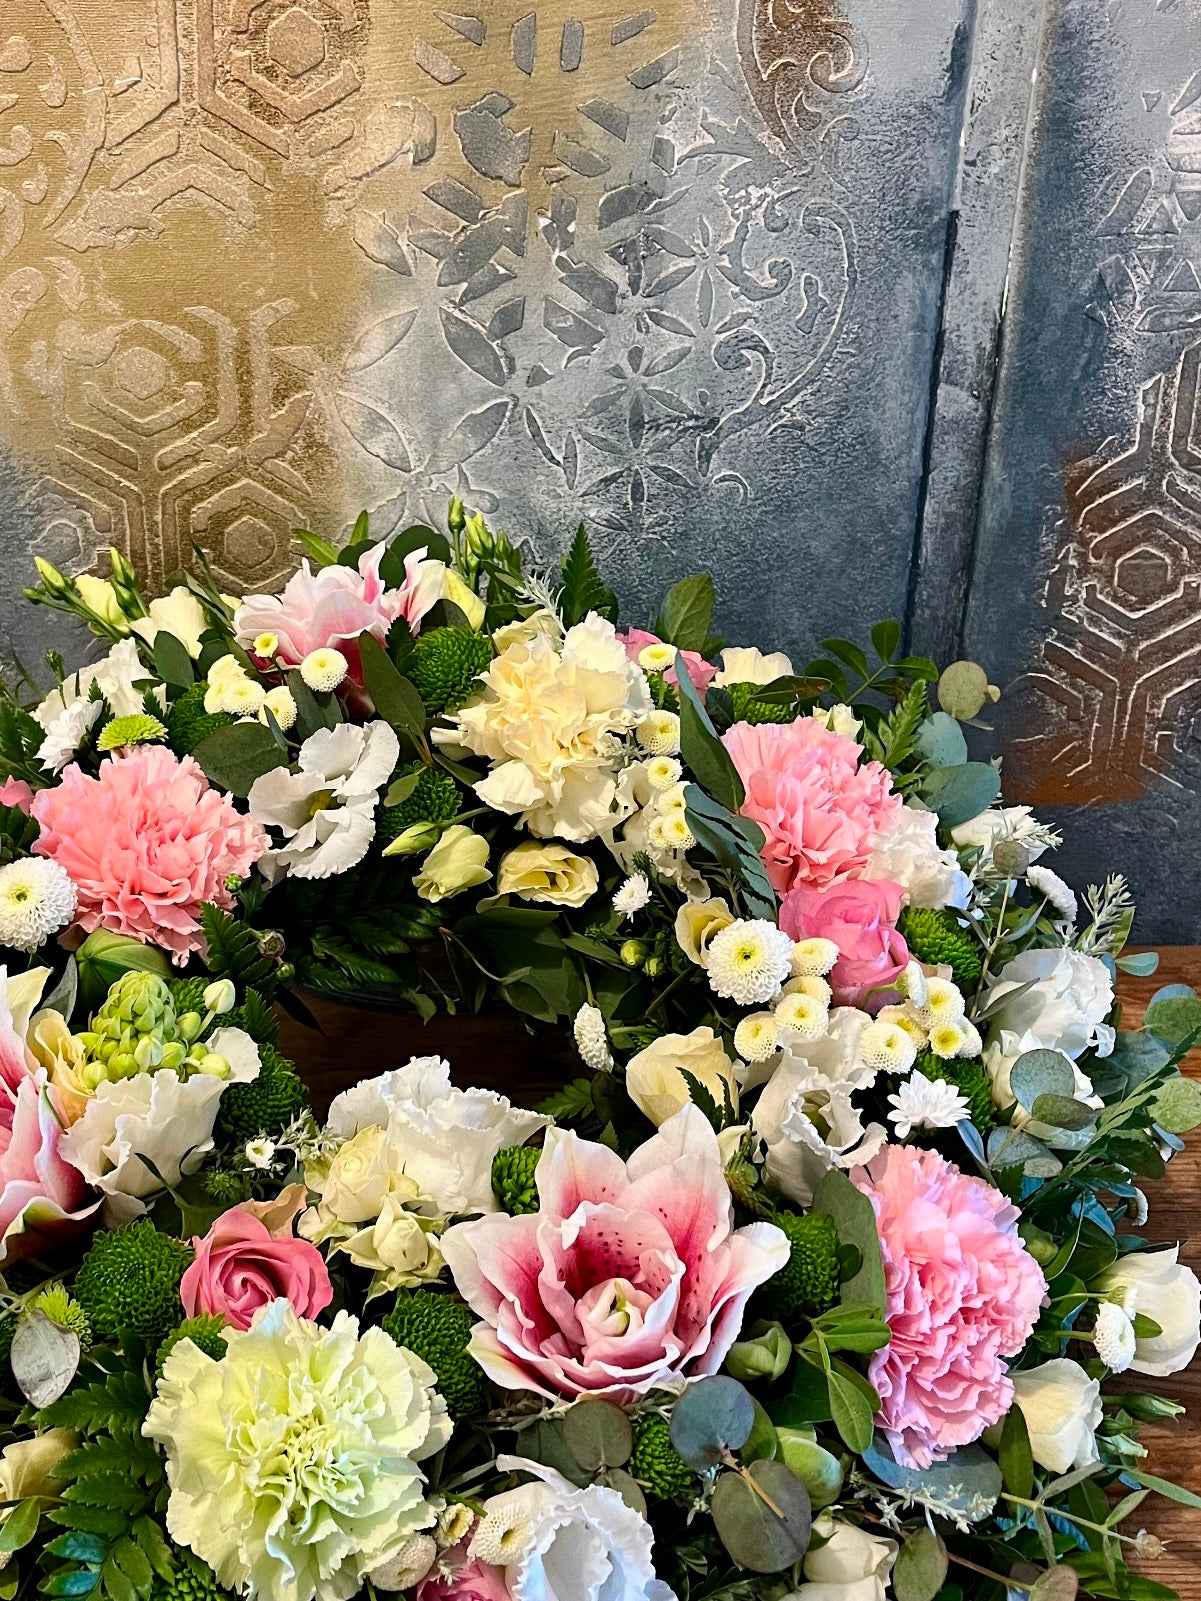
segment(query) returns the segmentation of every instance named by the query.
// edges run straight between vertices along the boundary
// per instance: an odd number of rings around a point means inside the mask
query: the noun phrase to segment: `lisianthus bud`
[[[756,1332],[748,1332],[750,1337],[733,1343],[726,1361],[726,1371],[743,1382],[760,1378],[774,1380],[782,1376],[790,1361],[792,1354],[792,1343],[781,1324],[776,1321],[751,1325]]]
[[[126,972],[141,971],[166,977],[171,968],[165,951],[118,933],[98,929],[89,935],[75,955],[86,1005],[103,999],[112,984]]]
[[[235,986],[231,980],[227,978],[215,981],[206,987],[203,994],[204,1005],[209,1012],[218,1015],[222,1015],[232,1010],[236,1004],[237,999]]]
[[[383,850],[382,855],[386,857],[401,856],[420,853],[431,848],[441,836],[442,824],[430,821],[420,821],[409,825]]]

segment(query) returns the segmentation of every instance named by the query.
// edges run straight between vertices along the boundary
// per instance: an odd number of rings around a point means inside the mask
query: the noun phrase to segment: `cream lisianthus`
[[[155,598],[149,603],[148,616],[134,620],[129,626],[153,648],[159,633],[164,631],[175,637],[193,659],[199,657],[201,650],[201,635],[208,624],[201,604],[186,586],[176,586],[166,596]]]
[[[500,862],[497,883],[498,892],[515,894],[522,899],[578,908],[594,895],[600,882],[596,864],[589,858],[573,852],[556,840],[542,845],[536,841],[526,841],[509,851]]]
[[[76,589],[84,603],[94,614],[111,627],[119,629],[124,633],[128,632],[129,624],[123,612],[112,583],[94,575],[84,573],[74,579]]]
[[[1104,1417],[1098,1380],[1092,1379],[1077,1362],[1060,1358],[1012,1374],[1015,1401],[1025,1420],[1035,1463],[1059,1476],[1100,1459],[1094,1433]]]
[[[714,937],[736,920],[725,899],[715,898],[686,901],[676,914],[674,930],[677,943],[689,960],[702,967],[707,966],[709,946]]]
[[[1135,1372],[1161,1378],[1181,1371],[1190,1365],[1201,1341],[1201,1284],[1193,1270],[1178,1261],[1179,1246],[1156,1251],[1131,1253],[1119,1258],[1102,1281],[1103,1292],[1130,1316],[1141,1313],[1160,1326],[1158,1335],[1137,1337],[1131,1366]]]
[[[248,1331],[227,1330],[225,1356],[215,1361],[190,1340],[179,1341],[167,1358],[142,1432],[166,1450],[170,1491],[166,1521],[171,1537],[211,1565],[221,1585],[259,1601],[345,1601],[359,1590],[366,1575],[396,1558],[414,1532],[433,1525],[436,1514],[424,1497],[425,1478],[417,1464],[447,1444],[452,1428],[431,1368],[376,1327],[360,1333],[358,1320],[343,1310],[328,1330],[298,1316],[285,1299],[264,1306]]]
[[[55,1474],[63,1459],[78,1446],[78,1436],[73,1430],[59,1427],[11,1443],[0,1454],[0,1500],[8,1504],[0,1513],[0,1529],[20,1502],[30,1497],[54,1495],[62,1489],[62,1482]],[[14,1552],[0,1552],[0,1569],[6,1567]]]
[[[447,899],[485,882],[493,875],[487,865],[489,850],[488,841],[465,825],[455,823],[444,831],[425,859],[413,882],[418,896],[433,903]]]
[[[779,678],[793,676],[794,669],[791,659],[782,652],[765,654],[755,647],[727,647],[720,653],[721,666],[713,681],[715,688],[738,684],[767,685]]]
[[[728,1096],[735,1108],[739,1102],[733,1064],[711,1028],[702,1026],[685,1035],[666,1033],[631,1059],[626,1068],[626,1087],[632,1101],[658,1127],[691,1101],[691,1093],[683,1073],[691,1075],[722,1106]]]
[[[477,631],[483,626],[486,612],[485,604],[452,567],[443,567],[440,598],[457,607],[464,615],[470,628]]]
[[[633,811],[632,782],[622,767],[629,736],[652,708],[644,674],[629,659],[611,624],[592,613],[583,622],[568,630],[559,647],[543,633],[507,646],[482,676],[482,691],[457,713],[442,738],[490,761],[492,771],[474,787],[481,801],[496,810],[519,817],[531,834],[582,842],[610,829]]]

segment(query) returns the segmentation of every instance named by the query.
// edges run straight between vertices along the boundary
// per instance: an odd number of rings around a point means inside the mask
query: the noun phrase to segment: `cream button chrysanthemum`
[[[769,1012],[760,1012],[744,1017],[736,1027],[733,1041],[736,1052],[747,1062],[756,1063],[764,1061],[774,1053],[778,1040],[778,1030],[775,1017]]]
[[[813,975],[803,975],[788,980],[783,987],[783,995],[801,994],[810,996],[826,1009],[831,1006],[833,997],[832,987],[825,978]]]
[[[829,1016],[827,1006],[817,997],[802,991],[795,991],[785,995],[775,1008],[774,1016],[778,1029],[804,1039],[817,1038],[828,1031]]]
[[[683,782],[676,782],[662,791],[659,795],[657,801],[657,808],[660,813],[665,815],[670,812],[675,811],[684,812],[687,806],[687,784]]]
[[[951,980],[934,977],[927,979],[927,996],[924,1005],[913,1008],[918,1019],[928,1031],[941,1022],[953,1022],[962,1019],[966,1009],[963,995]]]
[[[914,1008],[924,1007],[928,1002],[929,990],[929,982],[925,973],[920,964],[911,959],[900,978],[897,987]]]
[[[642,770],[652,791],[661,793],[670,789],[679,781],[682,770],[680,762],[669,756],[657,756],[643,763]]]
[[[31,857],[16,860],[0,867],[0,945],[28,953],[35,951],[49,938],[69,923],[76,910],[77,897],[74,883],[58,862],[47,858]]]
[[[485,1514],[476,1527],[471,1539],[470,1554],[474,1560],[501,1567],[514,1565],[530,1552],[534,1543],[534,1529],[522,1498],[501,1493],[489,1501]]]
[[[860,1034],[858,1050],[861,1060],[870,1067],[879,1071],[894,1073],[904,1072],[911,1068],[916,1058],[917,1048],[913,1039],[905,1030],[893,1024],[876,1020],[867,1025]]]
[[[294,725],[297,715],[297,708],[295,700],[287,686],[279,686],[266,693],[259,715],[261,721],[266,722],[265,712],[269,711],[281,731],[286,732]]]
[[[654,710],[636,728],[636,738],[640,747],[652,756],[671,756],[678,752],[680,737],[680,720],[678,715],[668,710]]]
[[[1136,1338],[1132,1320],[1124,1309],[1114,1302],[1104,1301],[1098,1305],[1093,1336],[1098,1356],[1114,1374],[1119,1374],[1128,1370],[1136,1357]]]
[[[718,994],[745,1006],[761,1004],[774,998],[788,976],[792,942],[775,924],[761,919],[735,921],[715,935],[709,944],[707,969],[711,988]]]
[[[919,1071],[915,1071],[887,1098],[893,1109],[887,1114],[900,1139],[905,1139],[915,1128],[938,1129],[952,1128],[969,1117],[968,1101],[956,1087],[942,1080],[931,1080]]]
[[[674,809],[652,820],[649,830],[650,842],[657,847],[672,850],[686,851],[696,845],[696,839],[688,825],[684,810]]]
[[[929,1031],[928,1040],[930,1049],[940,1058],[950,1059],[963,1055],[967,1039],[966,1032],[959,1022],[950,1021],[937,1024]]]
[[[793,977],[822,977],[832,969],[839,957],[839,948],[833,940],[817,937],[810,937],[794,943],[790,956],[790,971]]]
[[[893,1024],[908,1033],[920,1051],[928,1042],[927,1031],[905,1006],[894,1006],[883,1007],[877,1015],[877,1020]]]
[[[254,639],[251,647],[254,654],[262,660],[273,660],[279,648],[279,636],[276,632],[267,631],[259,634]]]
[[[673,645],[663,642],[656,642],[643,647],[638,656],[638,664],[645,672],[652,673],[666,672],[674,665],[678,649]]]
[[[330,646],[310,652],[300,663],[301,676],[306,685],[315,692],[332,692],[343,682],[349,669],[348,659],[339,651]]]

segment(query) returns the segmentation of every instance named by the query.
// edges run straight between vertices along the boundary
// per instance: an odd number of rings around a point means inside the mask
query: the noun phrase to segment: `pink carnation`
[[[803,883],[821,888],[859,874],[869,861],[873,833],[889,828],[902,807],[902,798],[893,792],[889,772],[876,762],[860,765],[861,747],[851,739],[828,730],[814,717],[802,717],[790,724],[735,724],[722,738],[747,791],[740,811],[764,829],[763,859],[773,886],[781,895]]]
[[[888,1145],[870,1164],[851,1175],[875,1209],[885,1269],[891,1343],[873,1356],[868,1375],[882,1400],[878,1418],[899,1464],[922,1469],[975,1439],[1007,1413],[1014,1397],[1004,1358],[1016,1356],[1027,1343],[1046,1298],[1045,1276],[1017,1234],[1018,1211],[1002,1194],[979,1179],[966,1176],[934,1151]]]
[[[625,1163],[614,1151],[566,1131],[552,1130],[536,1173],[540,1210],[526,1215],[493,1214],[451,1228],[441,1240],[444,1255],[460,1292],[482,1322],[473,1330],[470,1352],[498,1385],[555,1398],[602,1394],[623,1404],[658,1385],[717,1372],[739,1332],[750,1293],[788,1261],[788,1241],[776,1226],[761,1221],[737,1230],[717,1139],[701,1111],[690,1105],[677,1113]]]
[[[682,658],[698,694],[703,698],[718,669],[696,652],[686,650],[677,652],[677,661]],[[649,645],[662,643],[658,636],[646,630],[630,629],[626,634],[618,636],[630,659],[637,663],[640,652]],[[678,688],[677,669],[673,665],[664,676],[667,683]]]
[[[16,808],[28,814],[31,809],[34,793],[29,783],[9,776],[0,786],[0,805]]]
[[[899,886],[884,880],[868,881],[852,880],[823,889],[800,885],[786,895],[780,907],[780,927],[795,941],[816,937],[834,941],[841,955],[828,976],[837,1004],[876,1010],[888,999],[888,986],[903,972],[909,960],[907,944],[895,927],[905,894]]]
[[[286,1298],[301,1317],[313,1319],[333,1300],[332,1285],[321,1253],[311,1242],[294,1236],[294,1220],[306,1204],[306,1188],[298,1184],[287,1188],[275,1202],[247,1202],[229,1209],[215,1220],[205,1237],[192,1239],[195,1255],[180,1284],[180,1299],[188,1318],[201,1314],[220,1315],[236,1330],[249,1330],[257,1311],[279,1298]]]
[[[230,876],[243,878],[268,847],[267,835],[257,822],[239,813],[225,795],[211,786],[193,757],[177,758],[165,747],[146,745],[104,762],[94,779],[73,764],[66,769],[59,786],[39,792],[32,809],[42,831],[34,852],[57,861],[72,879],[78,894],[76,921],[87,933],[100,928],[168,949],[180,966],[201,946],[199,911],[205,901],[229,908],[234,900],[224,881]]]

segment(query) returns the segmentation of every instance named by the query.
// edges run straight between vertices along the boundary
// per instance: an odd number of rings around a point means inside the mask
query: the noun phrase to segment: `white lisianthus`
[[[386,1129],[393,1149],[403,1151],[403,1169],[436,1212],[447,1215],[492,1212],[498,1210],[491,1183],[492,1162],[501,1149],[522,1144],[550,1122],[546,1117],[512,1106],[506,1098],[484,1089],[461,1090],[451,1084],[449,1065],[438,1057],[425,1057],[347,1090],[333,1100],[327,1122],[327,1131],[346,1140],[372,1125]]]
[[[755,647],[726,647],[720,654],[721,667],[713,680],[715,687],[724,687],[735,684],[749,684],[765,686],[782,677],[792,677],[794,672],[793,664],[788,656],[780,652],[765,654]]]
[[[900,886],[908,903],[916,907],[937,909],[966,906],[971,888],[970,880],[960,867],[956,851],[939,847],[937,836],[937,816],[932,812],[906,805],[901,807],[890,827],[873,835],[869,844],[870,856],[861,876],[868,880],[884,880]]]
[[[444,740],[489,760],[492,771],[474,787],[479,799],[494,809],[518,817],[533,835],[583,842],[610,830],[634,811],[632,770],[621,766],[628,738],[652,709],[644,673],[629,659],[612,625],[593,613],[565,634],[559,647],[543,633],[506,647],[481,677],[482,690],[454,716],[454,727],[445,731]]]
[[[159,633],[164,631],[175,637],[193,659],[199,657],[201,650],[201,636],[207,625],[204,611],[199,601],[186,586],[176,586],[167,595],[151,600],[148,607],[148,616],[134,620],[129,627],[153,648]]]
[[[1131,1317],[1139,1312],[1158,1324],[1162,1332],[1156,1336],[1136,1338],[1135,1353],[1130,1366],[1137,1372],[1154,1377],[1165,1377],[1184,1370],[1192,1361],[1201,1340],[1201,1284],[1193,1270],[1178,1261],[1179,1248],[1133,1253],[1120,1258],[1102,1279],[1102,1291]]]
[[[699,1026],[686,1035],[670,1033],[660,1037],[629,1060],[626,1071],[626,1087],[630,1097],[642,1112],[658,1127],[691,1101],[690,1089],[683,1073],[688,1072],[712,1097],[720,1108],[728,1095],[736,1109],[738,1098],[733,1066],[720,1040],[708,1026]]]
[[[838,1518],[833,1513],[824,1513],[815,1523],[814,1532],[823,1542],[810,1551],[803,1563],[804,1583],[784,1601],[885,1601],[890,1574],[898,1552],[897,1542]]]
[[[477,834],[467,825],[453,824],[443,832],[428,854],[413,881],[417,894],[432,903],[447,899],[486,882],[492,875],[488,866],[489,844],[486,838]]]
[[[31,713],[46,733],[38,752],[38,761],[48,772],[57,773],[71,760],[87,732],[100,716],[100,703],[89,698],[93,685],[98,686],[115,718],[131,716],[144,712],[144,690],[137,686],[149,677],[134,640],[127,638],[114,645],[107,655],[97,663],[65,677],[61,687],[48,694]],[[154,692],[160,703],[164,704],[161,687],[156,687]]]
[[[418,1465],[450,1440],[451,1423],[429,1366],[376,1327],[360,1334],[358,1320],[342,1310],[328,1330],[300,1317],[282,1298],[261,1309],[248,1331],[227,1330],[225,1356],[215,1361],[190,1340],[179,1341],[168,1357],[142,1431],[166,1450],[170,1491],[166,1523],[173,1538],[211,1565],[222,1586],[266,1601],[345,1601],[358,1592],[367,1573],[391,1563],[415,1532],[432,1525],[436,1514],[424,1497],[425,1478]]]
[[[315,732],[300,748],[297,773],[281,766],[258,777],[249,791],[250,813],[258,822],[282,830],[286,844],[266,854],[257,865],[270,883],[287,873],[300,878],[320,879],[345,872],[362,861],[375,834],[375,812],[380,790],[394,770],[399,754],[398,738],[388,723],[378,720],[361,727],[345,723]]]
[[[60,1146],[68,1159],[105,1198],[103,1217],[108,1228],[129,1220],[146,1211],[146,1198],[177,1184],[184,1175],[196,1171],[213,1145],[213,1131],[221,1095],[228,1084],[253,1082],[261,1071],[258,1047],[247,1033],[237,1028],[219,1028],[206,1040],[206,1049],[231,1064],[225,1078],[196,1072],[184,1080],[171,1068],[137,1073],[125,1079],[102,1081],[80,1115],[63,1134]]]
[[[732,999],[744,1006],[761,1004],[773,1000],[789,977],[793,943],[789,936],[767,919],[734,920],[709,940],[707,967],[710,985],[716,994]]]
[[[533,1481],[486,1500],[468,1550],[469,1558],[503,1567],[506,1586],[515,1597],[571,1596],[571,1601],[676,1601],[671,1589],[654,1574],[651,1526],[613,1490],[594,1484],[579,1489],[546,1465],[502,1454],[496,1464],[503,1472],[528,1471]]]
[[[1015,1402],[1022,1412],[1030,1438],[1031,1449],[1035,1462],[1054,1474],[1061,1475],[1100,1460],[1094,1432],[1103,1420],[1099,1381],[1090,1379],[1082,1367],[1071,1359],[1056,1358],[1032,1369],[1011,1373]]]

